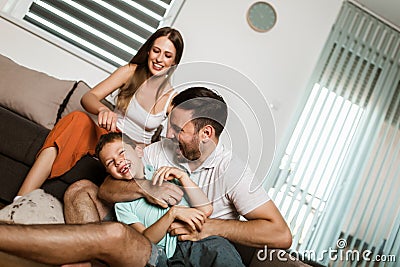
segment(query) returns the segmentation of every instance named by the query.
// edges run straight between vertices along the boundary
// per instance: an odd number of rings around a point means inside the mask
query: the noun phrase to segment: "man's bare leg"
[[[44,264],[31,261],[24,258],[19,257],[6,253],[0,251],[0,266],[5,267],[52,267],[53,265]]]
[[[90,181],[86,180],[79,180],[71,185],[66,191],[64,195],[64,212],[65,220],[67,224],[80,224],[94,222],[98,222],[102,221],[111,210],[112,205],[106,203],[99,199],[97,195],[98,191],[98,187]]]
[[[79,180],[71,185],[66,191],[64,195],[64,212],[65,222],[68,224],[83,224],[93,222],[101,222],[104,217],[111,211],[112,205],[107,205],[97,197],[98,190],[98,186],[90,181],[86,180]],[[96,266],[98,265],[93,265],[89,262],[83,262],[85,263],[63,265],[62,267],[87,267]]]
[[[59,265],[68,263],[89,261],[93,259],[101,260],[112,266],[145,266],[151,254],[151,246],[149,241],[142,235],[130,227],[119,223],[105,223],[101,224],[69,225],[0,225],[0,250],[14,255],[22,257],[42,263]]]

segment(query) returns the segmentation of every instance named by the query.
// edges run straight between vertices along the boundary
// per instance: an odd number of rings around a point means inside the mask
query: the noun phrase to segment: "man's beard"
[[[195,135],[192,140],[191,139],[190,145],[184,144],[178,141],[179,148],[179,152],[177,156],[178,160],[182,162],[187,162],[194,161],[198,160],[201,156],[201,152],[199,148],[199,139],[197,135]]]

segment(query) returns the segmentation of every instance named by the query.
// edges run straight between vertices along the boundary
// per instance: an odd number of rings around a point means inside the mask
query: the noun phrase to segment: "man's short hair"
[[[210,125],[214,127],[216,135],[216,137],[219,137],[223,130],[225,126],[227,118],[227,106],[224,100],[220,95],[213,91],[207,88],[203,87],[192,87],[183,91],[178,94],[173,98],[171,103],[174,108],[178,107],[185,110],[189,110],[193,111],[192,116],[193,120],[192,121],[197,132],[206,125]]]

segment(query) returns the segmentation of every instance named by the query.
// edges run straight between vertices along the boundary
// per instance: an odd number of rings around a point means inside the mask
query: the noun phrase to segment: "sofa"
[[[11,202],[18,191],[47,135],[57,121],[74,110],[83,110],[80,104],[80,97],[91,88],[83,81],[71,81],[58,79],[41,72],[30,69],[20,65],[5,56],[0,55],[0,156],[0,202],[7,204]],[[41,188],[62,201],[63,195],[68,186],[74,182],[83,178],[91,180],[97,184],[102,182],[106,174],[101,164],[94,158],[90,156],[85,156],[68,172],[57,178],[46,181]]]

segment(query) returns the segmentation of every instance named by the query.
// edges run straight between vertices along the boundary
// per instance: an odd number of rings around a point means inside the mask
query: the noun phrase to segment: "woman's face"
[[[154,41],[153,45],[148,53],[148,66],[150,71],[152,75],[158,74],[164,71],[170,67],[175,64],[176,50],[173,44],[168,38],[167,36],[163,36],[158,38]]]

